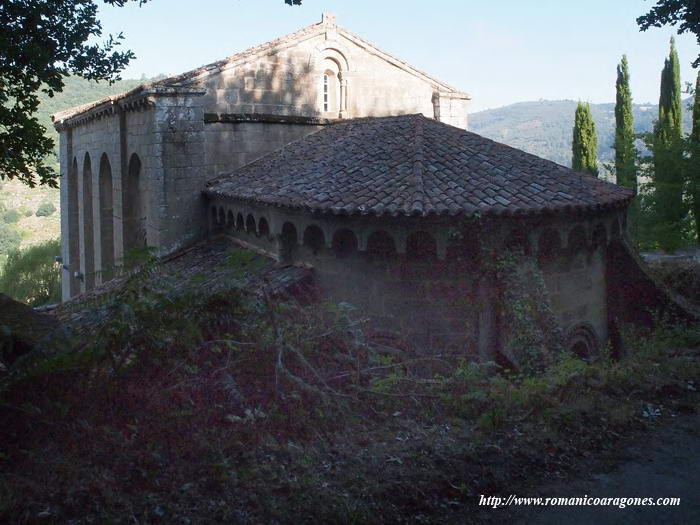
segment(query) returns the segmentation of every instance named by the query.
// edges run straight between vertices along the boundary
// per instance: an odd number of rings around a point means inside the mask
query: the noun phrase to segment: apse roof
[[[205,190],[206,195],[337,215],[415,216],[492,214],[501,215],[520,215],[566,210],[601,209],[626,205],[634,195],[633,191],[461,129],[416,114],[391,117],[352,119],[327,126],[210,182]]]

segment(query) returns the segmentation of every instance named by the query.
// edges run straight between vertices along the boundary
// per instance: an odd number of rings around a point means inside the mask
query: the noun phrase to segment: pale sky
[[[635,19],[654,5],[656,1],[628,0],[304,0],[302,6],[289,7],[281,0],[152,0],[139,9],[136,4],[121,8],[100,7],[105,34],[123,32],[126,38],[124,45],[136,52],[137,58],[122,76],[126,78],[180,73],[278,37],[319,21],[323,11],[335,13],[339,24],[416,67],[472,95],[471,112],[521,101],[544,99],[580,99],[596,103],[615,101],[615,68],[623,53],[628,54],[634,102],[658,102],[659,76],[674,28],[662,28],[639,32]],[[700,51],[692,34],[675,37],[681,64],[682,81],[694,81],[697,73],[689,66]]]

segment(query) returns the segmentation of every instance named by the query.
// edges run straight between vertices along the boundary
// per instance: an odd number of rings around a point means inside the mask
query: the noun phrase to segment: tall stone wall
[[[62,251],[64,265],[63,286],[64,300],[78,293],[87,291],[109,277],[104,270],[103,261],[119,266],[129,249],[144,246],[155,247],[158,254],[169,253],[203,236],[206,232],[206,220],[201,191],[206,181],[204,165],[204,124],[202,106],[198,98],[201,92],[195,91],[187,94],[144,95],[135,101],[112,105],[97,113],[63,125],[60,130],[61,168]],[[75,165],[78,190],[71,195],[70,182]],[[78,234],[70,228],[69,219],[77,210]],[[129,226],[141,230],[130,236],[125,232]],[[77,240],[80,246],[77,251],[70,248]],[[71,277],[77,272],[81,275],[78,281]],[[108,176],[111,180],[109,186],[103,183]],[[89,173],[91,178],[87,184],[84,177]],[[112,252],[105,258],[104,250]],[[108,219],[111,227],[104,224]]]
[[[153,213],[158,219],[153,239],[149,238],[149,245],[157,247],[160,254],[167,254],[202,237],[207,229],[205,204],[201,192],[206,182],[203,104],[200,96],[195,94],[157,97],[154,118],[154,140],[152,146],[152,167],[149,171],[150,197]]]
[[[317,125],[284,123],[250,122],[243,121],[234,123],[220,122],[210,122],[205,124],[205,142],[206,176],[207,180],[211,179],[222,173],[229,172],[253,161],[262,156],[321,128]]]
[[[120,174],[121,168],[119,119],[114,115],[107,115],[102,118],[91,120],[84,124],[60,131],[61,171],[61,227],[63,270],[62,290],[64,299],[74,294],[84,292],[102,281],[102,252],[104,248],[101,237],[102,225],[100,190],[100,164],[103,158],[107,158],[113,183],[111,196],[114,204],[114,216],[119,216],[121,211],[121,197]],[[77,191],[73,196],[78,198],[76,203],[71,196],[69,190],[69,175],[76,178]],[[77,212],[78,223],[77,233],[69,228],[69,217]],[[121,239],[121,228],[120,221],[113,221],[113,232],[115,240]],[[78,245],[77,252],[70,249],[74,243]],[[121,252],[112,247],[116,256],[121,256]],[[72,276],[77,272],[82,276],[77,280]],[[78,255],[78,261],[72,260],[72,255]]]
[[[544,302],[561,330],[566,347],[584,355],[596,354],[608,341],[610,316],[609,251],[612,242],[619,242],[619,228],[624,212],[614,211],[578,216],[543,216],[516,221],[507,219],[470,222],[468,227],[463,221],[445,218],[318,217],[295,211],[246,203],[217,200],[209,203],[210,232],[225,233],[241,241],[243,245],[259,250],[284,262],[311,265],[315,270],[316,280],[325,297],[335,302],[346,301],[358,307],[359,311],[375,320],[376,324],[426,348],[441,349],[456,347],[475,359],[493,360],[505,343],[501,307],[503,282],[493,281],[499,254],[523,253],[536,262],[544,282],[544,295],[534,299]],[[428,252],[417,255],[413,236],[421,232],[431,239]],[[351,248],[346,254],[338,240],[341,232],[352,232]],[[373,239],[380,232],[390,248],[385,252],[378,251]]]
[[[247,59],[189,82],[207,91],[202,100],[206,121],[206,173],[210,178],[248,163],[271,151],[318,129],[319,119],[374,117],[419,113],[465,129],[467,125],[467,95],[451,90],[420,73],[413,72],[357,38],[338,29],[330,22],[326,32],[303,38],[253,60]],[[324,104],[324,75],[331,72],[330,99],[329,108]],[[262,116],[285,117],[299,117],[283,123],[274,123]]]
[[[554,262],[543,267],[543,273],[551,307],[565,336],[570,339],[577,330],[588,328],[595,335],[599,349],[608,339],[607,314],[607,286],[605,270],[605,247],[601,246],[592,250],[580,249],[573,253],[562,253]]]
[[[305,246],[299,249],[299,259],[314,265],[317,284],[325,297],[336,302],[348,302],[358,308],[361,315],[366,315],[371,319],[370,332],[378,335],[395,334],[402,343],[433,352],[453,350],[477,359],[479,355],[477,337],[479,309],[477,305],[474,276],[465,266],[456,261],[440,261],[434,256],[419,261],[405,255],[396,255],[384,258],[374,258],[366,253],[359,252],[348,258],[339,259],[332,250],[325,249],[315,254]]]

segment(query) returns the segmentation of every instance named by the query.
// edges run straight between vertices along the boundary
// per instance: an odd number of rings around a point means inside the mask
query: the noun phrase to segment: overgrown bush
[[[690,301],[696,303],[700,303],[700,263],[694,260],[668,260],[653,263],[649,265],[651,269],[665,284]]]
[[[20,213],[14,209],[3,211],[2,216],[3,222],[10,224],[17,223],[20,218]]]
[[[21,242],[22,237],[19,231],[14,226],[0,221],[0,257],[8,255],[9,252],[18,248]]]
[[[246,293],[232,284],[210,292],[196,276],[192,281],[161,276],[157,265],[145,261],[117,292],[80,306],[86,330],[54,337],[49,345],[19,358],[0,379],[0,428],[6,429],[3,451],[5,488],[0,515],[5,521],[144,522],[285,523],[405,522],[462,523],[482,493],[507,493],[536,477],[576,469],[576,460],[594,451],[615,449],[621,436],[667,415],[696,410],[691,397],[700,385],[700,332],[695,328],[665,327],[649,342],[625,335],[630,353],[618,362],[605,357],[587,361],[559,352],[535,373],[510,372],[493,363],[478,364],[443,355],[411,355],[401,350],[373,343],[364,336],[363,322],[350,305],[302,304],[293,299]],[[232,257],[243,272],[256,267],[255,258]],[[439,365],[440,374],[426,374],[424,364]],[[529,301],[512,313],[532,314]],[[525,341],[539,341],[542,336],[527,332]]]
[[[36,212],[36,216],[38,217],[51,216],[57,210],[54,204],[50,202],[42,202],[39,206]]]
[[[60,239],[52,240],[20,250],[10,251],[4,266],[0,271],[0,291],[17,300],[33,306],[49,304],[60,302],[61,297],[60,280],[60,265],[55,261],[55,257],[60,254]]]

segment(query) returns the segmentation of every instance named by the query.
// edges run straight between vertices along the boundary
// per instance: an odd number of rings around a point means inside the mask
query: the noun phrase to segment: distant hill
[[[469,116],[469,129],[481,135],[548,159],[563,165],[570,166],[571,160],[571,146],[573,122],[577,102],[572,100],[551,101],[541,100],[513,104],[499,108],[474,113]],[[615,120],[613,103],[591,104],[591,109],[599,139],[599,161],[608,162],[614,159],[613,145]],[[634,104],[633,110],[636,132],[647,132],[652,130],[653,122],[658,118],[658,106],[654,104]],[[690,132],[690,113],[688,106],[689,99],[684,102],[684,125],[686,132]]]

